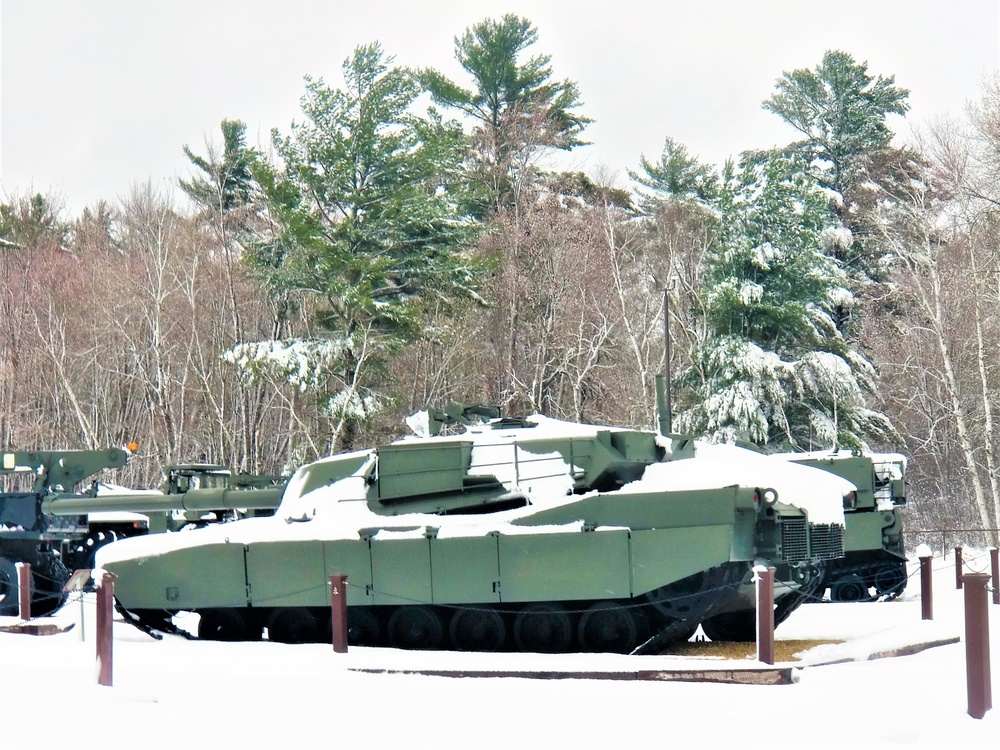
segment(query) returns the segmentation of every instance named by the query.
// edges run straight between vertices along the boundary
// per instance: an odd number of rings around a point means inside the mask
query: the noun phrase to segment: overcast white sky
[[[892,124],[905,137],[911,127],[941,116],[960,117],[967,101],[977,98],[984,77],[1000,70],[1000,4],[995,0],[866,0],[840,0],[836,4],[795,0],[605,1],[509,0],[383,0],[371,3],[309,0],[0,0],[0,200],[29,192],[49,193],[75,213],[100,198],[113,200],[146,179],[168,189],[189,172],[182,145],[204,154],[206,138],[215,140],[223,117],[245,120],[251,142],[266,145],[272,126],[284,131],[297,118],[305,73],[341,86],[341,63],[356,45],[376,40],[403,65],[436,67],[459,79],[463,73],[453,58],[453,38],[475,22],[512,12],[530,19],[541,37],[532,52],[551,54],[555,78],[577,81],[584,101],[583,113],[595,120],[584,135],[593,144],[576,150],[562,167],[619,174],[621,184],[642,155],[658,158],[666,135],[679,140],[704,161],[718,163],[739,151],[794,141],[794,131],[760,107],[783,71],[816,66],[827,49],[841,49],[868,63],[870,74],[895,75],[897,84],[910,90],[911,115]]]

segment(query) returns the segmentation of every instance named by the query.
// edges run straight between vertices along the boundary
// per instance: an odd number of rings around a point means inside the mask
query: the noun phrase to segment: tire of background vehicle
[[[18,583],[17,570],[13,561],[5,557],[0,557],[0,596],[4,596],[0,603],[0,616],[17,615],[19,611],[18,594]]]
[[[832,602],[855,602],[867,600],[869,596],[868,590],[860,576],[853,574],[845,577],[833,583],[830,588],[830,597]]]
[[[888,563],[878,568],[875,572],[873,582],[876,589],[879,595],[888,595],[897,596],[905,589],[907,582],[907,575],[905,563]]]
[[[62,591],[63,587],[70,578],[70,572],[61,559],[52,554],[43,558],[32,568],[33,590],[31,606],[31,616],[42,616],[50,614],[63,606],[68,598],[68,594]]]

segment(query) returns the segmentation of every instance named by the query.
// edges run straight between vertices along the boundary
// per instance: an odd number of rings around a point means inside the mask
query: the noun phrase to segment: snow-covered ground
[[[120,621],[114,624],[114,687],[96,686],[93,598],[71,603],[49,621],[67,624],[85,616],[82,642],[79,623],[66,633],[44,637],[0,632],[1,747],[271,748],[360,746],[513,748],[614,747],[643,743],[653,747],[762,747],[775,745],[875,747],[891,743],[911,747],[994,747],[1000,732],[1000,707],[978,720],[967,715],[965,641],[908,656],[867,660],[867,656],[910,644],[964,636],[963,592],[955,589],[953,560],[935,557],[934,621],[921,621],[920,585],[916,570],[904,595],[894,602],[804,605],[776,630],[778,639],[845,639],[845,643],[808,652],[793,684],[771,686],[583,679],[467,678],[364,672],[358,669],[615,671],[664,670],[697,666],[690,658],[653,656],[480,654],[402,652],[391,649],[353,648],[344,656],[326,645],[236,644],[190,641],[171,635],[158,642]],[[1000,606],[990,604],[992,665],[996,673],[1000,648]],[[989,572],[989,554],[965,550],[966,571]],[[816,665],[844,658],[854,659],[847,663]],[[754,659],[727,666],[754,666]]]

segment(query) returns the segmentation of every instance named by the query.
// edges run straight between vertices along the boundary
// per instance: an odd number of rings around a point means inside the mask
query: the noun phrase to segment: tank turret
[[[756,563],[775,565],[778,595],[787,596],[817,583],[827,563],[842,556],[843,498],[857,490],[850,482],[819,469],[775,461],[738,447],[710,445],[681,436],[558,421],[539,416],[477,422],[461,408],[411,419],[422,434],[375,448],[328,457],[301,467],[288,482],[274,517],[245,519],[219,527],[119,541],[100,550],[96,564],[116,574],[116,594],[121,610],[145,628],[170,629],[172,615],[186,610],[200,614],[198,635],[216,639],[261,639],[294,642],[327,639],[329,630],[329,575],[346,574],[350,642],[401,647],[536,651],[641,651],[691,635],[700,623],[718,612],[753,609],[745,589]],[[465,428],[459,434],[445,434],[449,424]],[[784,617],[797,606],[789,598]]]

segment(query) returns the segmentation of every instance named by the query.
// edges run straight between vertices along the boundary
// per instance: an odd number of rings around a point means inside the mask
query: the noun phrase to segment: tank
[[[268,639],[285,643],[330,639],[330,575],[346,574],[349,643],[423,649],[651,652],[669,641],[689,638],[701,622],[718,612],[753,609],[747,591],[754,563],[774,565],[777,597],[787,597],[820,580],[826,565],[842,555],[843,498],[856,490],[849,481],[814,468],[773,461],[737,447],[708,445],[682,436],[557,421],[540,416],[503,420],[485,409],[454,407],[409,420],[419,434],[374,448],[332,456],[300,467],[288,481],[275,515],[185,532],[121,540],[98,551],[97,565],[115,574],[119,610],[144,630],[170,630],[177,612],[197,612],[199,637],[222,640]]]
[[[830,472],[851,481],[859,489],[845,507],[844,558],[827,564],[819,596],[823,596],[828,588],[831,601],[872,601],[897,597],[905,589],[908,579],[901,510],[906,504],[905,479],[906,457],[897,453],[853,452],[841,450],[798,454],[781,454],[788,460]]]
[[[899,454],[840,451],[768,454],[762,457],[776,462],[791,463],[824,471],[849,481],[856,489],[844,496],[844,514],[843,557],[827,560],[820,574],[792,591],[787,591],[776,597],[775,624],[781,624],[800,604],[822,601],[828,589],[832,601],[871,601],[883,598],[896,598],[904,589],[907,582],[906,562],[899,508],[905,504],[905,457]],[[701,625],[705,636],[716,641],[753,641],[756,636],[756,613],[749,607],[733,606],[706,619]]]

